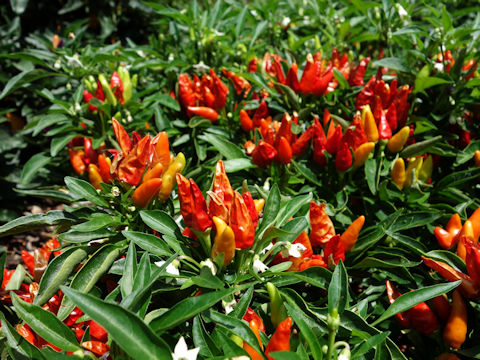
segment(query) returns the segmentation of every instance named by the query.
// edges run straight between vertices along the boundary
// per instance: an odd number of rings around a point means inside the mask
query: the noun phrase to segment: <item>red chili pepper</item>
[[[215,98],[215,102],[213,107],[216,109],[221,109],[225,107],[227,97],[228,93],[228,88],[220,79],[216,74],[213,69],[210,69],[210,76],[212,77],[213,81],[213,85],[211,89],[213,94]],[[213,121],[215,120],[210,120]]]
[[[35,346],[37,346],[37,340],[34,333],[28,324],[23,324],[25,325],[18,324],[16,327],[17,332],[23,337],[30,343]]]
[[[116,71],[114,71],[111,77],[110,82],[110,87],[112,90],[115,96],[119,101],[122,105],[124,105],[124,101],[123,92],[124,90],[122,81],[119,75]]]
[[[466,249],[466,258],[465,260],[468,273],[474,282],[480,287],[480,248],[478,244],[471,241],[463,241]]]
[[[27,250],[22,250],[21,252],[21,256],[27,268],[31,275],[35,274],[34,273],[34,259],[33,255],[26,251]]]
[[[198,107],[189,106],[187,109],[189,112],[194,114],[205,118],[212,122],[213,122],[217,121],[219,116],[217,112],[213,109],[209,107],[198,106]]]
[[[335,155],[340,147],[342,136],[342,129],[340,125],[336,125],[335,131],[328,131],[326,142],[326,149],[331,155]]]
[[[326,156],[324,152],[326,149],[326,137],[322,126],[319,122],[317,116],[314,119],[314,125],[313,148],[313,158],[316,163],[321,166],[325,166],[327,162]]]
[[[260,167],[264,167],[270,165],[277,156],[277,152],[275,148],[270,144],[262,140],[260,140],[255,148],[252,153],[252,162]]]
[[[335,230],[333,224],[331,220],[325,211],[325,204],[323,203],[319,205],[312,201],[310,204],[310,221],[312,229],[310,235],[310,241],[313,247],[325,246],[328,242],[335,234]]]
[[[255,127],[260,127],[260,120],[262,119],[266,119],[269,115],[268,107],[265,101],[262,101],[259,106],[256,110],[252,119],[253,125]]]
[[[312,123],[312,125],[308,127],[306,131],[293,143],[292,148],[292,155],[294,156],[298,156],[304,153],[308,145],[314,134],[314,126]]]
[[[211,189],[208,193],[210,198],[208,205],[208,211],[211,217],[216,216],[228,223],[229,213],[233,200],[234,196],[234,192],[230,184],[230,182],[226,173],[223,161],[219,160],[217,163],[214,177]]]
[[[378,120],[378,125],[379,139],[390,139],[392,136],[392,130],[391,130],[386,118],[385,114],[383,110],[381,110],[381,114],[379,119]]]
[[[331,261],[336,265],[340,260],[345,261],[345,250],[341,241],[340,235],[333,235],[327,243],[324,252],[324,259],[325,263],[330,265]],[[331,260],[330,258],[331,255]]]
[[[247,191],[242,194],[243,199],[250,215],[253,224],[253,228],[256,229],[259,219],[258,215],[253,198],[250,192]]]
[[[91,338],[94,340],[106,343],[108,339],[108,334],[106,330],[103,327],[93,320],[92,319],[89,323],[89,330]]]
[[[123,153],[119,162],[114,161],[112,165],[112,171],[118,179],[136,187],[140,182],[145,170],[153,155],[154,149],[149,134],[143,138],[127,153]]]
[[[236,75],[232,72],[224,68],[222,68],[222,72],[225,76],[231,80],[234,86],[237,95],[241,95],[243,93],[245,97],[251,90],[251,86],[250,84],[247,80],[240,76]]]
[[[102,102],[105,100],[105,95],[101,84],[99,80],[97,80],[97,87],[95,97]]]
[[[91,99],[95,98],[94,97],[88,90],[83,90],[83,96],[84,102],[89,104],[89,110],[93,112],[96,111],[97,111],[97,107],[93,105],[90,104]]]
[[[84,138],[84,160],[87,165],[89,164],[93,164],[97,163],[97,160],[98,156],[96,152],[93,148],[91,139],[88,138]]]
[[[130,152],[132,148],[132,143],[130,137],[121,124],[114,118],[113,117],[112,122],[113,128],[116,139],[123,153],[125,154]]]
[[[335,163],[336,169],[339,171],[346,171],[352,166],[353,160],[352,155],[350,149],[347,144],[343,143],[338,150],[337,155],[336,153]]]
[[[111,162],[109,158],[102,154],[101,153],[98,157],[98,164],[99,172],[101,176],[104,183],[108,183],[112,181],[112,177],[110,174],[110,170]]]
[[[360,86],[364,84],[364,78],[366,70],[367,67],[370,60],[370,56],[366,58],[362,59],[358,65],[351,71],[348,78],[348,82],[350,86]]]
[[[202,232],[213,225],[213,223],[207,211],[206,201],[198,187],[192,179],[188,180],[182,174],[177,173],[176,178],[178,189],[178,193],[181,213],[184,220],[185,225],[197,231]]]
[[[74,309],[69,315],[63,322],[69,327],[73,326],[80,317],[83,316],[84,313],[77,307],[74,308]]]
[[[265,332],[265,326],[263,321],[259,315],[254,312],[254,310],[249,307],[248,307],[246,312],[244,316],[243,315],[243,320],[247,321],[249,324],[253,319],[257,320],[259,330]]]
[[[256,58],[252,58],[254,59],[251,59],[248,65],[248,72],[251,73],[255,73],[257,70],[257,66],[258,60]]]
[[[238,192],[234,192],[234,199],[230,211],[230,218],[229,225],[232,229],[235,235],[235,248],[245,249],[250,247],[253,245],[255,237],[255,229],[252,218],[247,207],[243,198]]]
[[[265,354],[266,354],[269,360],[273,360],[273,357],[269,356],[269,353],[277,351],[290,351],[290,337],[292,322],[292,318],[288,317],[280,323],[277,327],[274,333],[270,339],[268,344],[265,350]]]
[[[296,63],[292,63],[292,64],[287,74],[286,83],[286,85],[296,92],[300,91],[300,84],[298,80],[298,66]]]

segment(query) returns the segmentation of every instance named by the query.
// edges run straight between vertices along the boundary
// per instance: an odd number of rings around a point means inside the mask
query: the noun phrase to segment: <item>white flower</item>
[[[265,247],[261,252],[263,254],[265,254],[272,249],[274,245],[273,242],[269,242],[271,243]]]
[[[289,256],[297,258],[301,257],[303,252],[307,249],[304,245],[297,243],[299,244],[293,244],[288,242],[284,245],[284,249],[282,249],[281,253],[283,257],[289,257]]]
[[[175,276],[179,276],[179,270],[180,262],[176,260],[174,260],[169,264],[168,264],[165,270],[168,273]],[[154,263],[156,266],[161,267],[165,264],[166,261],[161,260]],[[186,282],[185,281],[185,279],[175,279],[178,284]],[[173,280],[171,278],[167,278],[166,281],[167,283]]]
[[[435,63],[434,68],[439,72],[443,72],[444,70],[444,68],[443,63]]]
[[[253,265],[253,270],[256,274],[264,272],[268,270],[268,266],[266,266],[259,258],[257,254],[254,258]]]
[[[350,360],[350,356],[349,358],[348,356],[344,354],[340,354],[337,359],[340,360]]]
[[[202,61],[201,60],[198,64],[194,64],[193,67],[197,72],[207,72],[210,68],[209,66],[205,65],[206,64]]]
[[[397,3],[395,6],[396,6],[397,10],[398,13],[401,19],[403,20],[404,17],[408,16],[408,13],[402,5]]]
[[[119,196],[120,196],[120,190],[117,186],[113,186],[111,190],[112,195],[116,197]]]
[[[225,312],[227,315],[232,312],[237,304],[237,303],[234,298],[229,302],[225,302],[227,301],[222,300],[222,306],[225,310]]]
[[[213,263],[211,259],[206,259],[208,260],[202,261],[200,263],[200,267],[206,267],[211,270],[212,275],[216,275],[216,267],[214,263]]]
[[[189,350],[186,343],[182,335],[175,347],[174,352],[175,353],[172,353],[173,360],[196,360],[197,358],[198,353],[200,349],[199,347]]]
[[[288,17],[284,17],[281,23],[282,26],[285,27],[289,25],[291,21],[292,20]]]

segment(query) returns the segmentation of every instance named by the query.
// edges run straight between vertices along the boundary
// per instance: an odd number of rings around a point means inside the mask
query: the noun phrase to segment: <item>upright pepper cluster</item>
[[[266,53],[262,62],[262,70],[269,75],[279,83],[288,86],[297,93],[301,93],[305,95],[313,94],[315,96],[320,96],[335,89],[339,82],[333,76],[333,68],[338,69],[347,80],[350,86],[358,86],[363,85],[363,80],[370,58],[364,58],[357,66],[350,62],[346,53],[340,55],[335,47],[329,60],[322,58],[322,53],[318,52],[312,56],[311,54],[307,55],[306,62],[300,80],[298,78],[298,65],[295,63],[290,64],[278,55]],[[253,59],[249,65],[249,72],[258,72],[258,59]],[[287,75],[285,75],[283,63],[287,69],[288,67]],[[269,86],[273,86],[272,82]]]
[[[83,90],[83,96],[84,102],[89,104],[89,110],[93,112],[98,110],[96,106],[89,103],[94,97],[101,102],[106,102],[113,106],[117,106],[117,101],[122,105],[128,104],[132,97],[134,83],[136,83],[136,75],[132,78],[131,78],[128,70],[123,66],[119,66],[117,70],[113,72],[109,82],[103,73],[98,76],[97,80],[92,76],[90,76],[83,81],[87,89]]]
[[[218,119],[218,110],[223,109],[225,106],[228,93],[228,88],[211,68],[209,74],[203,74],[201,79],[195,74],[192,80],[188,74],[180,74],[178,78],[178,101],[189,117],[196,115],[203,117],[213,122]]]
[[[310,218],[311,230],[309,235],[304,230],[292,243],[292,245],[300,244],[303,249],[299,257],[288,255],[284,256],[280,251],[273,260],[273,263],[279,263],[287,261],[293,262],[288,271],[302,271],[313,266],[329,267],[337,263],[341,260],[345,260],[345,252],[351,251],[354,247],[365,220],[364,216],[359,217],[340,235],[336,233],[333,223],[325,210],[325,204],[318,204],[312,201],[310,204]],[[314,255],[314,251],[319,253]]]
[[[207,192],[208,196],[208,203],[193,179],[188,179],[180,174],[176,175],[180,205],[180,209],[185,225],[189,229],[184,233],[193,237],[204,238],[207,233],[206,250],[210,249],[212,258],[216,258],[221,252],[225,254],[224,262],[225,266],[232,261],[235,253],[234,249],[244,249],[249,248],[253,245],[255,238],[255,232],[259,219],[259,214],[264,204],[264,199],[254,200],[250,192],[244,191],[242,195],[231,187],[223,162],[218,161],[211,189]],[[210,232],[215,225],[214,247],[211,247]]]
[[[419,181],[420,182],[425,184],[430,182],[434,166],[434,160],[432,155],[425,154],[425,155],[410,158],[407,167],[405,167],[405,161],[401,158],[397,158],[393,164],[390,174],[393,182],[397,185],[399,189],[409,188]]]

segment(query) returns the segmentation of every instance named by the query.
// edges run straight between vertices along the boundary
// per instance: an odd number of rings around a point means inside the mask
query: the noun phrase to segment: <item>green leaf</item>
[[[211,319],[215,323],[219,326],[227,330],[243,339],[247,343],[261,355],[266,359],[267,359],[264,353],[260,347],[258,340],[256,336],[249,326],[245,321],[237,319],[210,309],[205,315]]]
[[[409,309],[418,304],[440,295],[448,292],[456,288],[461,282],[460,279],[459,281],[446,283],[426,287],[409,292],[402,295],[396,299],[394,303],[390,305],[388,309],[371,325],[375,326],[383,321],[396,314],[404,311]]]
[[[19,15],[23,14],[28,4],[29,0],[10,0],[10,4],[13,11],[18,15]]]
[[[241,158],[237,158],[239,159],[226,160],[224,161],[225,169],[227,173],[232,173],[244,170],[248,170],[257,166],[251,162],[251,159]]]
[[[268,25],[268,21],[267,20],[261,21],[263,22],[258,23],[253,34],[252,38],[250,42],[249,48],[252,48],[254,44],[257,39],[265,29]]]
[[[44,199],[50,199],[65,203],[71,203],[79,199],[73,196],[69,193],[66,193],[62,191],[51,189],[35,189],[31,190],[25,189],[19,189],[15,188],[14,191],[20,194],[34,197],[38,197]]]
[[[330,313],[336,308],[341,316],[347,305],[348,297],[348,276],[342,260],[336,266],[334,271],[332,277],[328,290],[328,308]]]
[[[300,356],[293,352],[281,351],[276,351],[269,353],[269,357],[270,356],[276,360],[302,360],[302,358]]]
[[[344,89],[348,89],[349,88],[349,84],[347,80],[345,78],[342,72],[336,68],[333,68],[333,74],[335,78],[338,82],[340,86]]]
[[[93,254],[90,258],[77,273],[70,284],[70,288],[80,291],[87,294],[95,285],[100,278],[102,276],[106,273],[114,261],[116,260],[120,253],[120,249],[113,245],[106,245]],[[64,297],[58,312],[57,317],[62,320],[68,317],[68,316],[75,307],[75,306],[69,299]]]
[[[200,295],[201,296],[191,297],[187,298],[177,303],[166,312],[160,316],[154,319],[150,323],[150,327],[157,333],[161,333],[167,330],[175,327],[198,314],[210,308],[223,298],[232,294],[239,289],[233,287],[233,288],[215,291]]]
[[[80,348],[75,335],[72,330],[71,330],[52,313],[40,307],[40,306],[28,303],[20,299],[14,292],[11,293],[12,303],[15,308],[17,315],[24,321],[40,336],[52,344],[64,350],[73,351],[79,350]]]
[[[52,139],[50,149],[50,156],[55,157],[61,150],[65,149],[66,145],[70,142],[70,140],[74,138],[77,134],[73,133],[72,134],[68,134],[60,137],[56,137]]]
[[[455,188],[461,185],[470,181],[476,181],[476,180],[480,174],[480,168],[471,168],[473,169],[462,170],[464,171],[454,172],[449,174],[443,177],[435,186],[433,191],[438,192],[447,188]]]
[[[417,93],[424,90],[437,85],[444,84],[452,83],[453,82],[442,78],[431,76],[433,77],[417,77],[415,81],[415,85],[413,91],[413,93]]]
[[[292,318],[296,325],[299,329],[302,336],[310,347],[311,353],[314,360],[321,360],[323,357],[323,353],[320,345],[315,334],[309,324],[313,321],[301,310],[299,306],[292,301],[290,297],[286,297],[287,301],[285,304],[288,313]]]
[[[128,240],[132,241],[140,247],[145,250],[155,255],[160,256],[171,256],[172,252],[163,240],[154,235],[131,231],[123,231],[122,233]]]
[[[23,168],[20,180],[20,184],[23,185],[28,184],[37,174],[40,169],[44,168],[51,160],[51,158],[44,155],[42,152],[31,157],[25,164]]]
[[[65,177],[65,183],[67,187],[72,193],[77,195],[99,206],[105,207],[109,208],[109,204],[98,194],[96,189],[89,183],[83,180],[72,177]]]
[[[76,221],[76,219],[70,214],[64,211],[58,210],[53,210],[43,214],[36,214],[28,215],[18,218],[0,226],[0,237],[12,235],[24,232],[43,228],[47,225],[51,226],[54,225],[66,225]]]
[[[130,356],[136,359],[171,359],[171,352],[167,344],[160,338],[155,335],[149,326],[146,325],[138,316],[116,304],[108,303],[88,294],[84,294],[79,291],[66,287],[62,287],[62,291],[85,313],[101,325],[108,333],[111,338]]]
[[[18,290],[23,282],[25,278],[26,272],[24,266],[20,264],[18,264],[15,271],[11,277],[8,283],[5,288],[5,290]],[[3,266],[2,268],[2,273],[3,271]]]
[[[410,73],[412,71],[411,70],[408,66],[402,59],[394,57],[387,57],[376,61],[373,64],[374,67],[385,67],[402,72]]]
[[[201,320],[198,314],[193,320],[192,331],[192,335],[195,347],[200,347],[199,354],[207,358],[211,358],[220,351],[215,344],[211,337],[206,331]]]
[[[15,359],[22,359],[41,360],[46,359],[42,355],[37,347],[31,344],[17,332],[5,318],[4,312],[0,312],[1,325],[2,333],[6,337],[10,355]]]
[[[70,275],[70,274],[76,267],[88,254],[84,248],[71,248],[66,250],[61,254],[54,258],[49,264],[40,282],[38,293],[34,300],[34,304],[42,305],[48,301],[59,289],[60,285],[64,284]]]
[[[309,181],[318,186],[323,186],[323,185],[320,181],[317,176],[310,168],[303,164],[303,163],[292,160],[292,163],[297,171],[302,175]]]
[[[278,213],[276,221],[276,225],[280,227],[286,223],[293,216],[304,206],[309,203],[313,199],[313,195],[314,194],[310,193],[306,195],[298,196],[283,203]]]
[[[114,236],[118,233],[107,229],[100,229],[98,230],[88,232],[76,231],[71,230],[67,232],[60,234],[58,237],[60,240],[71,243],[83,243],[95,240],[107,238]]]
[[[123,299],[124,299],[133,292],[134,282],[138,267],[137,260],[137,254],[135,244],[134,242],[130,242],[124,264],[123,272],[122,277],[119,282]]]
[[[262,220],[256,232],[260,237],[267,228],[274,225],[278,212],[280,208],[281,197],[280,196],[280,192],[277,184],[275,183],[272,187],[270,191],[264,208]]]
[[[90,232],[99,230],[111,225],[120,223],[118,218],[108,214],[96,213],[93,214],[91,219],[83,223],[72,226],[71,229],[77,232]]]
[[[332,273],[328,270],[322,267],[310,267],[301,272],[293,272],[277,273],[275,278],[279,279],[281,277],[293,277],[299,279],[300,281],[308,283],[312,285],[323,289],[327,289],[327,285],[330,281],[332,277]],[[274,283],[276,281],[271,281]]]
[[[152,210],[148,211],[144,210],[140,212],[140,216],[144,223],[151,228],[165,235],[179,239],[183,238],[181,231],[179,227],[175,221],[170,215],[163,211],[159,210]]]
[[[17,84],[23,80],[23,78],[32,73],[32,70],[28,70],[20,73],[10,78],[2,92],[0,94],[0,100],[2,99],[12,91]],[[16,0],[12,0],[10,1],[14,1]]]
[[[428,152],[428,149],[437,142],[443,139],[443,136],[439,135],[429,139],[410,145],[405,148],[400,152],[400,156],[403,158],[411,157],[419,155],[423,155],[424,153]]]
[[[369,158],[365,163],[364,169],[365,173],[365,175],[369,189],[373,196],[374,195],[375,195],[377,191],[377,161],[373,158]]]
[[[159,103],[175,111],[180,111],[180,106],[178,102],[168,94],[163,94],[156,96],[156,101],[157,99]]]
[[[205,267],[203,267],[200,272],[200,275],[196,276],[190,278],[192,282],[201,288],[218,289],[220,289],[224,287],[224,283],[217,277],[212,274],[210,269]]]
[[[216,148],[217,151],[224,156],[227,160],[231,160],[241,158],[245,158],[245,155],[241,149],[231,142],[220,136],[216,134],[208,133],[203,134],[197,137],[209,143]]]

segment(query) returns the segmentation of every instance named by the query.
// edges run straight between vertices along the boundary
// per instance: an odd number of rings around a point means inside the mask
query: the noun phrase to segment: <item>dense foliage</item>
[[[13,0],[1,6],[0,45],[0,135],[1,237],[7,241],[0,254],[1,357],[7,359],[109,358],[114,359],[413,359],[458,359],[479,357],[480,237],[480,76],[476,68],[479,57],[480,8],[467,1],[306,1],[174,1],[168,6],[161,2],[72,0],[41,2]],[[34,251],[22,250],[19,266],[6,265],[8,242],[16,236],[41,229],[51,230],[51,239]],[[25,213],[27,204],[58,205],[55,210],[32,214]]]

